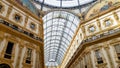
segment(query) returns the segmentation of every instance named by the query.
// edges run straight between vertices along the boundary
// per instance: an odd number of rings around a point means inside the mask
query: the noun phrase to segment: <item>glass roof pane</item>
[[[53,16],[53,21],[52,19],[53,23],[55,22],[58,22],[59,19],[54,17]]]
[[[69,1],[64,1],[62,2],[62,6],[66,7],[77,6],[78,6],[78,0],[67,0]]]
[[[92,0],[79,0],[79,2],[81,5],[84,4],[94,1]]]
[[[67,27],[70,27],[72,23],[71,22],[67,22]]]
[[[50,36],[51,34],[52,33],[48,33],[45,38]]]
[[[70,31],[67,27],[65,30],[66,34],[67,33]]]
[[[70,15],[68,19],[71,21],[75,20],[73,19],[75,18],[71,16]]]
[[[55,38],[60,40],[61,37],[58,36],[58,37]]]
[[[59,22],[57,21],[53,21],[53,24],[51,25],[58,25]]]
[[[53,13],[49,13],[48,17],[47,15],[47,20],[54,18],[53,17]]]
[[[72,30],[76,29],[76,26],[72,25],[71,27],[71,31]]]
[[[53,29],[50,29],[48,30],[47,28],[47,32],[49,32]]]
[[[63,34],[59,32],[58,31],[56,35],[61,35]]]
[[[52,0],[45,0],[45,4],[46,4],[54,6],[60,6],[60,1],[54,0],[50,1]]]
[[[68,14],[67,13],[67,12],[62,11],[61,13],[61,17],[62,17],[66,18]]]
[[[80,19],[76,18],[75,18],[73,22],[77,25],[78,25],[79,21],[78,20]]]

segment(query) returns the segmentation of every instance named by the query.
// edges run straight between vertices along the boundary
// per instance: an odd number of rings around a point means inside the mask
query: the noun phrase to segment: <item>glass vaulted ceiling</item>
[[[69,13],[65,11],[53,11],[55,12],[51,12],[44,16],[43,21],[44,19],[44,49],[45,61],[45,65],[48,66],[57,66],[61,63],[65,53],[67,49],[70,44],[72,38],[78,25],[80,21],[78,17],[71,13]]]
[[[78,8],[85,5],[92,3],[97,0],[33,0],[37,2],[38,2],[42,5],[54,8]]]

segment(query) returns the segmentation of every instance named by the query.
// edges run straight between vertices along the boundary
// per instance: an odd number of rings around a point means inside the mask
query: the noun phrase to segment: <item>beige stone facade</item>
[[[0,65],[7,66],[9,68],[44,68],[43,49],[43,29],[42,22],[41,18],[40,18],[33,14],[28,10],[24,9],[26,8],[20,5],[15,1],[11,0],[0,0],[0,32]]]
[[[79,27],[69,47],[65,57],[64,58],[62,65],[61,64],[60,68],[120,68],[120,36],[120,4],[115,4],[115,6],[112,6],[108,9],[104,11],[100,12],[96,14],[94,15],[96,16],[89,17],[92,12],[95,9],[99,9],[103,4],[104,6],[104,1],[100,1],[102,2],[96,4],[91,8],[90,9],[86,15],[86,19],[80,23]],[[111,3],[111,0],[107,0],[108,2],[110,1]],[[112,1],[113,3],[116,1]]]

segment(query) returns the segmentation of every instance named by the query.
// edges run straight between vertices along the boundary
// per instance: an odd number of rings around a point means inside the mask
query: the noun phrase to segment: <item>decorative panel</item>
[[[20,25],[20,26],[24,26],[25,22],[25,15],[19,11],[15,10],[17,9],[12,9],[12,10],[9,16],[9,20],[13,21],[14,23]],[[18,21],[18,19],[19,19],[19,20]]]
[[[19,4],[23,6],[29,10],[33,13],[39,16],[39,11],[38,10],[33,4],[30,0],[16,0]]]
[[[107,15],[100,18],[101,29],[104,30],[112,27],[117,25],[118,24],[116,20],[115,19],[113,14],[109,14],[109,16],[107,13]],[[110,24],[107,24],[108,23]],[[107,27],[107,25],[108,25],[108,26]]]
[[[94,21],[90,21],[90,22],[84,25],[85,29],[86,36],[89,36],[94,34],[95,33],[99,32],[99,28],[97,23],[94,19]]]
[[[39,26],[38,22],[35,20],[29,17],[28,20],[26,28],[31,31],[37,34],[38,34]]]
[[[0,2],[0,15],[4,17],[6,17],[8,9],[8,5],[4,3],[1,1]]]

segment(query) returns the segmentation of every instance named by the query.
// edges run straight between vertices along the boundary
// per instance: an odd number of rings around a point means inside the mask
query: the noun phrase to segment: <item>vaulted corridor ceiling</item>
[[[53,11],[55,12],[51,12],[46,15],[45,15],[43,19],[44,19],[44,42],[45,46],[44,44],[45,56],[45,60],[46,66],[57,66],[61,63],[65,53],[67,49],[70,44],[72,38],[78,25],[80,20],[79,19],[78,17],[70,13],[63,11]]]

